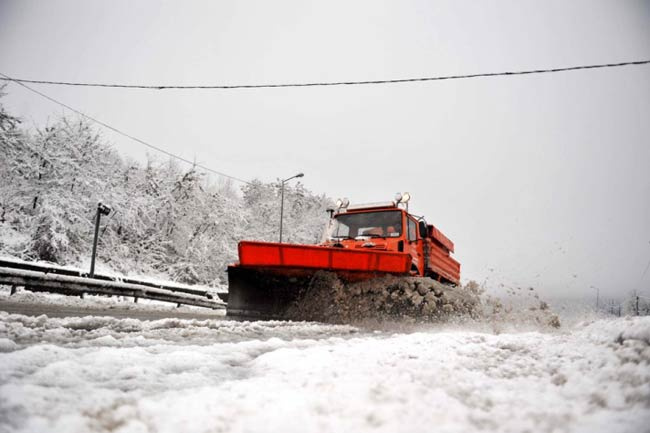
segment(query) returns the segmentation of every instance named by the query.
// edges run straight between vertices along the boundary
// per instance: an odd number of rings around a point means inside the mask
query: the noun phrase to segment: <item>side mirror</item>
[[[419,223],[419,229],[420,235],[423,239],[424,238],[428,237],[428,230],[426,222],[422,220],[420,220]]]

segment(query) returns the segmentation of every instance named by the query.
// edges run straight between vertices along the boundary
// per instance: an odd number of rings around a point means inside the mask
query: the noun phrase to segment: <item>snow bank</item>
[[[316,320],[333,323],[354,323],[367,320],[408,319],[427,321],[445,319],[455,316],[478,317],[480,302],[478,287],[453,287],[442,284],[429,278],[388,276],[359,282],[349,283],[342,280],[333,272],[320,271],[315,273],[307,286],[299,288],[297,301],[283,314],[290,319]]]
[[[499,332],[516,329],[560,328],[560,319],[536,294],[530,300],[525,296],[518,296],[508,302],[486,295],[484,288],[471,281],[465,285],[454,287],[440,283],[430,278],[389,276],[358,282],[346,282],[332,272],[318,271],[307,284],[299,282],[290,288],[298,293],[297,298],[283,313],[284,318],[296,320],[314,320],[331,323],[349,323],[366,326],[383,326],[383,322],[395,322],[400,324],[433,323],[462,323],[487,324]]]
[[[383,432],[456,432],[479,431],[520,432],[645,432],[650,415],[650,317],[585,322],[571,330],[495,334],[464,329],[444,330],[437,326],[421,327],[418,332],[366,331],[350,327],[301,322],[237,322],[221,320],[165,320],[145,322],[137,320],[89,317],[61,319],[0,314],[0,414],[0,431],[133,432],[270,432],[374,431]]]

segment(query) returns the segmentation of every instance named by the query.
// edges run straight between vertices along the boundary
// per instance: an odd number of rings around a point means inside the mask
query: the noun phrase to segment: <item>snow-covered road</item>
[[[399,332],[393,330],[371,331],[351,327],[305,323],[167,319],[155,321],[93,317],[58,319],[0,314],[0,431],[42,432],[276,432],[464,432],[475,431],[536,432],[650,432],[650,318],[605,319],[581,323],[559,331],[507,332],[496,334],[480,326],[431,326]]]

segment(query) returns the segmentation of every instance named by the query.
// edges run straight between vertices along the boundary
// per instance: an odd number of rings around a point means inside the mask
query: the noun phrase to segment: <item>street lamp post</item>
[[[97,209],[95,219],[95,226],[93,243],[91,259],[91,264],[89,277],[94,278],[95,264],[96,253],[97,247],[99,234],[99,230],[101,215],[110,215],[111,209],[109,206],[105,205],[100,202],[97,206]]]
[[[280,224],[280,228],[279,243],[282,243],[283,223],[283,218],[284,196],[284,186],[286,182],[292,179],[297,178],[303,177],[304,175],[303,173],[299,173],[297,174],[281,181],[281,207]]]

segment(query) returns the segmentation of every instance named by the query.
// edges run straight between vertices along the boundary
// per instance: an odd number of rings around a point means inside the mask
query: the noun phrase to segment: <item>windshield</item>
[[[399,237],[402,232],[402,220],[400,211],[381,211],[377,212],[349,213],[339,215],[335,217],[330,233],[330,237],[334,239],[356,238],[360,236],[377,237]]]

